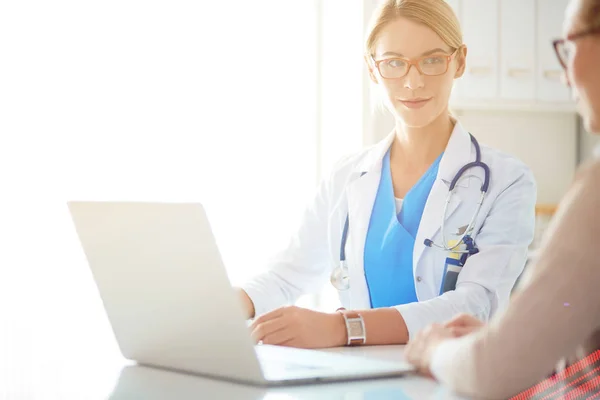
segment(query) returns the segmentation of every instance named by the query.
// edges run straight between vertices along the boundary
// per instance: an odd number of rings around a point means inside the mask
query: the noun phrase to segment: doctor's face
[[[377,84],[384,96],[386,106],[398,121],[410,127],[424,127],[430,124],[443,113],[446,113],[454,79],[463,75],[466,49],[463,47],[455,51],[440,38],[435,32],[425,25],[417,23],[402,17],[398,18],[383,27],[375,41],[373,58],[368,60],[371,79]],[[409,62],[416,62],[418,67],[409,64]]]

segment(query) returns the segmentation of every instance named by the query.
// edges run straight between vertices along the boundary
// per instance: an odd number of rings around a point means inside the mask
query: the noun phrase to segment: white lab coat
[[[440,226],[449,183],[462,166],[475,160],[475,149],[468,134],[457,121],[440,164],[438,175],[429,195],[417,234],[413,256],[413,271],[418,302],[397,306],[404,319],[411,337],[429,323],[446,321],[461,312],[469,313],[484,321],[507,305],[510,293],[526,262],[527,249],[533,238],[535,217],[536,187],[532,173],[527,166],[513,157],[481,145],[482,160],[489,165],[491,172],[488,193],[474,227],[474,237],[480,252],[468,258],[459,276],[455,290],[439,295],[447,253],[442,250],[426,247],[423,240],[430,238],[441,244]],[[370,299],[364,272],[364,246],[372,209],[380,181],[382,160],[395,137],[392,133],[379,143],[339,162],[328,178],[323,181],[311,206],[306,210],[299,228],[286,249],[274,258],[267,272],[258,276],[243,287],[253,302],[258,315],[286,304],[292,304],[300,295],[318,290],[327,282],[332,271],[339,263],[341,237],[345,219],[349,212],[349,227],[346,255],[349,271],[350,289],[339,292],[341,304],[348,309],[370,309]],[[449,205],[446,220],[447,241],[453,238],[452,234],[470,222],[480,195],[481,180],[471,177],[460,182]],[[474,168],[468,174],[483,178],[482,168]]]

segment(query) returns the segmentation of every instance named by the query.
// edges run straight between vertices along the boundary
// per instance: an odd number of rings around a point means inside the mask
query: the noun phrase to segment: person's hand
[[[472,333],[478,330],[485,325],[485,323],[474,317],[468,314],[459,314],[446,323],[444,327],[448,328],[452,334],[456,337],[461,337],[468,334]]]
[[[479,330],[486,324],[469,314],[459,314],[443,325],[438,324],[434,324],[426,328],[417,334],[414,339],[411,339],[405,349],[405,356],[408,362],[416,366],[419,372],[424,375],[431,377],[430,366],[433,354],[438,345],[444,341],[449,339],[461,337]]]
[[[418,372],[426,376],[433,378],[430,368],[432,357],[437,346],[444,341],[455,337],[450,328],[437,324],[433,324],[418,333],[414,338],[410,339],[405,349],[405,357],[407,361],[417,367]]]
[[[347,334],[345,322],[342,313],[322,313],[294,306],[290,306],[278,309],[257,318],[250,326],[252,338],[258,343],[304,348],[324,348],[341,346],[347,343]]]

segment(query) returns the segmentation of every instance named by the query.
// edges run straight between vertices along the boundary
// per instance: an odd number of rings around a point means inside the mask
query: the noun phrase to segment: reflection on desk
[[[415,398],[407,395],[403,388],[405,384],[401,379],[389,380],[373,380],[347,383],[306,385],[302,386],[270,388],[256,387],[243,385],[141,366],[128,366],[123,369],[113,392],[108,400],[130,400],[135,399],[158,400],[196,400],[200,398],[259,400],[301,400],[305,399],[324,400],[393,399],[402,400]]]
[[[0,345],[0,398],[31,400],[189,400],[211,399],[286,400],[322,399],[343,400],[413,399],[418,400],[458,400],[463,398],[453,395],[433,380],[414,375],[391,379],[365,380],[340,383],[323,383],[307,385],[270,388],[245,385],[193,375],[135,365],[121,357],[116,347],[99,344],[92,346],[85,342],[67,345],[60,342],[61,337],[48,335],[37,347],[28,347],[29,342],[22,342],[8,353]],[[323,351],[341,353],[360,357],[402,362],[404,346],[366,346],[362,347],[328,349]],[[72,338],[66,334],[62,340]],[[85,336],[72,336],[76,339]]]
[[[446,389],[429,379],[413,375],[392,379],[381,379],[334,383],[322,383],[307,385],[279,387],[272,388],[251,386],[143,366],[131,365],[123,368],[117,380],[109,400],[131,400],[135,399],[156,400],[195,400],[200,399],[265,400],[379,400],[389,399],[404,400],[410,399],[421,400],[460,400],[464,398],[452,394]],[[367,346],[363,347],[326,349],[321,351],[341,353],[367,358],[394,361],[403,361],[403,346]]]

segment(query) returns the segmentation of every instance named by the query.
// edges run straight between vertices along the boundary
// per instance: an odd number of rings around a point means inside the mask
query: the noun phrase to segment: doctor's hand
[[[468,314],[463,313],[456,316],[443,325],[448,328],[452,334],[456,337],[460,337],[474,332],[478,330],[485,325],[485,323],[474,317]]]
[[[344,319],[341,313],[322,313],[294,306],[280,308],[257,318],[250,326],[252,338],[258,343],[304,348],[326,348],[346,345],[347,333]]]
[[[439,324],[433,324],[417,333],[415,337],[410,339],[404,351],[404,355],[407,361],[416,367],[420,374],[433,378],[430,369],[432,358],[435,351],[439,344],[446,340],[451,339],[455,337],[451,329]]]

